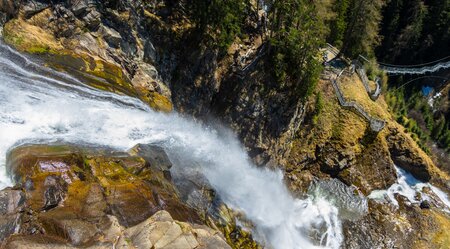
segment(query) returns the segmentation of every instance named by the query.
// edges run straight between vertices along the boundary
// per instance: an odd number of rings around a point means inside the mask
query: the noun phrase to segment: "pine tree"
[[[347,28],[344,37],[341,53],[354,57],[359,54],[372,55],[374,47],[380,42],[379,29],[379,25],[382,17],[381,12],[384,2],[383,0],[353,0],[349,9],[348,19],[349,19]]]
[[[347,14],[350,2],[350,0],[337,0],[334,5],[333,11],[334,11],[336,16],[335,17],[330,23],[330,32],[329,36],[327,40],[334,45],[338,47],[341,47],[344,36],[345,31],[347,27]]]
[[[320,68],[320,64],[317,59],[319,49],[322,45],[325,30],[323,25],[323,21],[319,19],[316,5],[306,0],[275,0],[270,3],[269,19],[271,20],[271,38],[270,42],[271,48],[270,52],[274,66],[275,75],[281,84],[290,84],[302,99],[310,94],[314,88],[319,76]]]
[[[245,12],[251,1],[245,0],[212,0],[208,1],[202,0],[192,0],[190,3],[190,11],[191,17],[198,31],[205,36],[209,36],[222,51],[227,49],[237,36],[241,34],[241,29],[244,24]]]

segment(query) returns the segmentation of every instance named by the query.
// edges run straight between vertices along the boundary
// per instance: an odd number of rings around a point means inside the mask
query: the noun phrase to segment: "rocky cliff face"
[[[1,213],[0,220],[1,239],[5,248],[64,248],[68,247],[111,248],[231,248],[219,232],[204,225],[197,212],[182,202],[168,172],[171,166],[166,154],[160,147],[139,145],[132,149],[130,153],[116,152],[102,148],[83,148],[66,145],[27,145],[16,148],[9,153],[7,170],[13,177],[16,184],[14,188],[7,188],[0,192]],[[139,155],[145,154],[145,159]]]
[[[280,86],[271,77],[270,66],[264,63],[264,49],[257,50],[262,43],[261,38],[250,19],[248,39],[236,42],[225,55],[220,55],[216,49],[209,48],[194,31],[182,8],[186,2],[182,1],[175,6],[166,5],[163,1],[61,1],[57,3],[49,3],[45,1],[3,1],[0,7],[4,16],[3,20],[9,20],[4,27],[3,33],[5,41],[22,51],[32,53],[41,58],[55,68],[70,72],[95,87],[139,97],[157,110],[170,111],[173,105],[180,112],[192,114],[203,119],[219,117],[237,131],[244,142],[251,150],[252,156],[257,157],[259,164],[267,163],[270,159],[269,154],[275,155],[286,150],[286,146],[278,141],[280,137],[293,135],[300,125],[303,111],[303,104],[293,97],[287,86]],[[266,153],[267,149],[274,153]]]
[[[449,192],[449,177],[438,169],[428,157],[391,117],[382,98],[375,102],[356,93],[365,93],[358,79],[348,78],[343,88],[349,97],[359,102],[373,114],[388,121],[386,128],[379,134],[371,133],[362,119],[339,106],[331,86],[325,79],[320,82],[314,97],[302,102],[285,86],[278,84],[271,76],[271,66],[266,57],[264,43],[252,18],[248,19],[246,39],[237,39],[226,54],[222,54],[211,48],[196,34],[183,8],[187,2],[114,0],[106,1],[84,0],[46,1],[30,0],[15,1],[2,0],[0,4],[4,40],[19,50],[33,54],[54,68],[66,71],[95,87],[140,98],[158,111],[171,111],[174,107],[177,111],[208,121],[220,120],[237,132],[256,164],[281,167],[285,171],[288,185],[295,194],[300,195],[306,192],[310,182],[317,178],[336,178],[348,185],[355,185],[365,196],[375,189],[386,189],[396,181],[394,163],[410,172],[418,179],[432,182]],[[369,215],[361,221],[345,223],[347,248],[356,248],[370,234],[367,247],[390,247],[411,248],[411,246],[433,247],[438,244],[431,233],[449,225],[445,214],[421,209],[416,205],[405,204],[404,208],[399,210],[388,208],[374,202],[369,202]],[[121,208],[133,208],[123,204],[114,205],[105,200],[103,204],[113,210],[121,226],[130,227],[144,221],[161,208],[151,193],[137,193],[141,185],[132,185],[118,189],[118,194],[135,197],[145,204],[145,211],[137,207],[130,217],[121,217]],[[70,187],[61,179],[50,179],[46,183],[70,197]],[[86,192],[98,191],[103,195],[110,194],[108,181],[94,174],[103,190],[94,187]],[[34,211],[60,203],[57,198],[47,203],[42,199]],[[25,186],[27,177],[12,167],[12,171]],[[325,101],[321,112],[316,107],[319,92]],[[187,218],[182,214],[169,213],[176,219]],[[100,168],[104,159],[90,161]],[[418,237],[430,239],[426,242],[414,243]],[[34,195],[19,190],[15,195]],[[118,177],[124,185],[130,179]],[[46,178],[41,178],[39,185],[45,186]],[[133,168],[141,162],[131,162]],[[383,244],[376,242],[384,239],[388,241]]]

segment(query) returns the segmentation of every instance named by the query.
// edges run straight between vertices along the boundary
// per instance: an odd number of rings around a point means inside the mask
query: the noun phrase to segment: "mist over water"
[[[165,114],[155,112],[138,100],[130,97],[99,91],[83,85],[69,76],[49,70],[36,64],[21,56],[4,45],[0,46],[0,188],[12,185],[5,173],[5,155],[11,147],[26,143],[36,143],[58,141],[73,143],[106,146],[125,151],[138,143],[157,143],[163,146],[174,164],[173,170],[180,174],[194,169],[200,171],[226,204],[234,209],[242,212],[255,225],[254,234],[257,239],[268,248],[284,249],[311,248],[339,248],[343,238],[337,209],[325,199],[313,196],[303,200],[293,198],[284,184],[281,172],[257,168],[250,161],[244,149],[237,139],[229,132],[221,132],[182,117],[175,113]]]

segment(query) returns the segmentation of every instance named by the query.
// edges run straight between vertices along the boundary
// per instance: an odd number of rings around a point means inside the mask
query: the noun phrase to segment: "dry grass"
[[[394,128],[400,131],[401,135],[406,138],[406,142],[412,150],[416,154],[425,159],[431,174],[436,177],[444,180],[448,180],[450,179],[449,175],[444,172],[437,167],[435,165],[427,154],[421,149],[410,135],[404,132],[405,128],[396,122],[388,110],[388,106],[382,94],[377,101],[371,100],[357,74],[350,77],[343,77],[340,82],[340,86],[347,101],[355,101],[361,105],[368,113],[374,117],[380,118],[387,121],[385,129],[381,132],[381,136],[385,137],[388,135],[390,128]],[[349,128],[352,132],[358,128],[350,125]]]
[[[361,105],[369,114],[375,117],[387,120],[392,116],[387,112],[387,106],[382,98],[380,98],[375,102],[371,100],[364,87],[363,84],[359,78],[356,73],[349,77],[343,77],[339,82],[342,90],[347,101],[355,101]]]
[[[316,147],[330,142],[346,150],[352,151],[356,154],[361,153],[364,148],[361,142],[366,133],[368,125],[365,119],[364,119],[352,111],[344,108],[339,105],[333,88],[328,80],[321,80],[318,85],[316,91],[322,93],[324,104],[321,113],[317,118],[315,124],[308,124],[299,132],[298,137],[300,137],[293,142],[291,154],[294,160],[291,166],[295,167],[296,162],[301,162],[305,158],[315,158]],[[405,138],[405,142],[413,153],[423,158],[427,165],[434,179],[450,180],[449,176],[438,168],[434,164],[428,155],[422,151],[413,139],[408,134],[404,132],[404,128],[394,120],[382,95],[377,101],[372,101],[367,93],[358,76],[356,74],[351,77],[344,77],[340,84],[347,101],[356,101],[372,116],[383,119],[387,121],[386,126],[380,133],[378,137],[381,146],[379,150],[389,151],[389,147],[386,138],[394,130],[398,130],[401,136]],[[314,112],[313,108],[315,96],[312,96],[310,100],[310,112]]]
[[[31,25],[24,21],[20,19],[15,19],[5,24],[3,34],[6,42],[13,45],[21,51],[32,53],[39,53],[50,52],[63,49],[60,43],[56,41],[55,37],[47,31],[39,27]]]

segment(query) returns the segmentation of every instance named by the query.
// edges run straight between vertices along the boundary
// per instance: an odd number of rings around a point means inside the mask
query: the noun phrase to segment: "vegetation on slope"
[[[316,6],[305,1],[289,0],[291,1],[274,1],[268,17],[271,21],[270,32],[271,57],[274,68],[274,73],[280,84],[286,83],[292,84],[294,91],[298,92],[298,96],[304,98],[310,95],[314,89],[321,71],[321,67],[317,56],[320,48],[323,44],[323,38],[324,28],[317,15]]]

